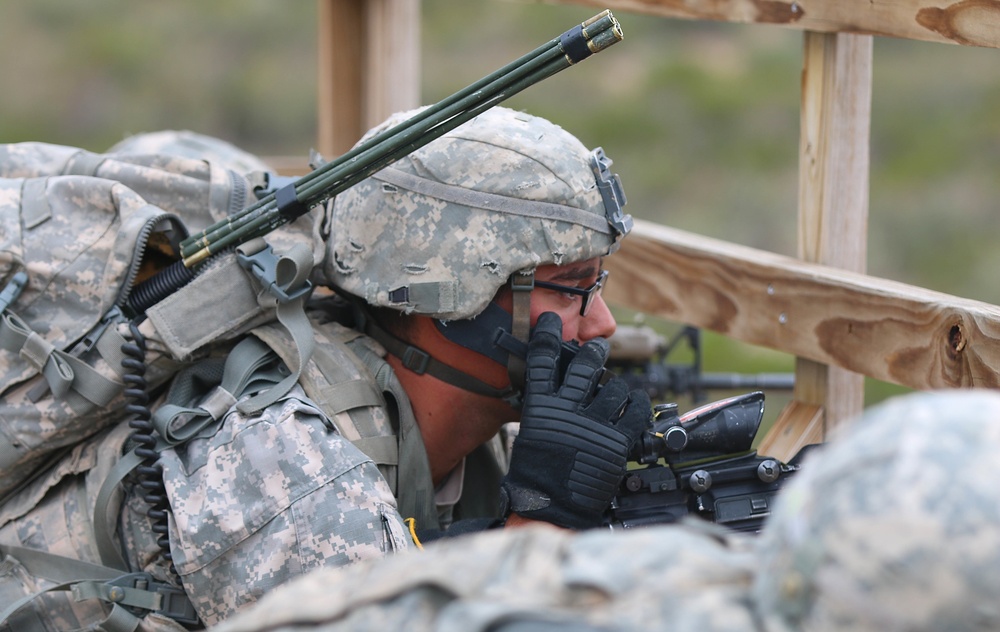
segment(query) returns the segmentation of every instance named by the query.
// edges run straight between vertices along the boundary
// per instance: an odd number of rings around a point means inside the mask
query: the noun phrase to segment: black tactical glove
[[[599,338],[586,343],[569,363],[564,377],[559,375],[562,324],[557,314],[545,313],[540,316],[528,346],[525,396],[519,432],[514,442],[509,471],[503,482],[501,494],[507,512],[569,528],[580,529],[599,526],[624,477],[629,449],[650,426],[651,414],[650,400],[644,391],[637,390],[630,393],[624,381],[617,377],[599,386],[609,348],[607,341]]]

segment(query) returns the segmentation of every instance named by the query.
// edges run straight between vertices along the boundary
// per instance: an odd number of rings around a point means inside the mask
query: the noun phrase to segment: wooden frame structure
[[[758,451],[787,459],[803,445],[821,441],[837,426],[845,423],[862,410],[864,375],[916,389],[1000,386],[1000,307],[866,275],[873,36],[887,36],[1000,49],[1000,1],[991,0],[685,0],[559,0],[563,2],[673,18],[782,25],[804,31],[800,126],[797,258],[780,256],[641,221],[608,265],[623,282],[610,285],[606,295],[609,302],[663,318],[712,330],[740,341],[795,355],[795,392]],[[336,33],[353,19],[356,32],[365,34],[363,61],[349,61],[341,67],[321,61],[321,147],[343,151],[367,125],[359,123],[362,110],[380,119],[393,110],[417,105],[417,92],[402,93],[390,104],[387,92],[399,82],[388,74],[394,63],[378,33],[414,27],[417,0],[321,0],[321,41],[336,41]],[[324,101],[324,96],[337,86],[353,85],[359,96],[354,120]],[[367,63],[369,82],[364,87],[345,79]],[[406,6],[394,19],[390,14],[393,4]],[[397,48],[394,54],[414,56]]]

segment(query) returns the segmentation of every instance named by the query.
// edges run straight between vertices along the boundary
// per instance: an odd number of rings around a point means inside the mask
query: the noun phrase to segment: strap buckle
[[[279,283],[277,276],[280,259],[273,251],[269,244],[264,248],[252,254],[241,252],[237,253],[239,264],[251,274],[281,304],[288,303],[307,296],[313,291],[313,284],[306,279],[297,287],[283,288]]]
[[[510,276],[510,287],[513,292],[531,292],[534,288],[534,273],[532,272],[519,271]]]
[[[140,616],[135,610],[155,612],[185,625],[194,626],[200,623],[199,617],[185,591],[172,585],[156,581],[149,573],[141,572],[123,575],[104,583],[107,587],[103,598],[111,603],[119,604]],[[148,602],[137,600],[135,591],[147,592],[152,599]]]
[[[83,337],[78,348],[74,351],[74,355],[78,356],[90,351],[98,342],[108,327],[124,318],[122,311],[118,306],[114,306],[101,319],[97,325]]]
[[[17,271],[0,293],[0,312],[2,312],[19,297],[28,281],[28,275],[23,271]]]
[[[430,363],[430,356],[425,352],[413,346],[407,346],[401,359],[404,366],[418,375],[425,373]]]

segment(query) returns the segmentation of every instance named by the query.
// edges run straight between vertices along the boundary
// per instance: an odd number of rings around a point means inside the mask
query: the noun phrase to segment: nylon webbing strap
[[[360,407],[377,407],[383,405],[380,394],[370,382],[364,379],[357,379],[326,385],[321,388],[320,397],[318,402],[326,413],[331,416]]]
[[[112,368],[121,375],[124,371],[122,365],[122,361],[126,356],[121,350],[123,345],[127,343],[126,339],[122,336],[114,326],[106,327],[97,340],[95,347],[101,356],[108,364]]]
[[[109,379],[78,358],[57,349],[28,326],[21,318],[10,312],[5,312],[0,319],[0,347],[19,355],[27,360],[41,372],[55,397],[62,398],[72,389],[91,402],[99,406],[103,406],[110,402],[122,389],[123,385]]]
[[[403,341],[391,335],[368,318],[365,327],[365,333],[384,347],[387,351],[401,360],[406,368],[419,374],[427,373],[445,382],[474,393],[496,398],[506,398],[510,393],[510,389],[500,389],[493,387],[434,358],[422,350]]]
[[[396,469],[396,481],[391,481],[392,490],[397,499],[399,512],[402,516],[415,518],[418,524],[439,524],[436,508],[433,502],[433,486],[425,448],[405,391],[389,364],[358,338],[348,345],[372,372],[379,388],[396,403],[398,414],[398,465]]]
[[[219,385],[201,397],[197,406],[186,406],[168,401],[159,407],[153,415],[152,422],[165,445],[178,445],[198,436],[208,428],[220,422],[223,416],[245,393],[268,390],[286,378],[287,374],[283,373],[276,367],[277,357],[266,344],[252,336],[247,336],[234,347],[227,357]]]
[[[124,607],[114,604],[109,615],[103,620],[94,624],[94,629],[104,632],[134,632],[138,627],[140,622],[138,617],[129,612]],[[49,592],[72,591],[78,582],[70,581],[50,587],[44,590],[24,597],[9,605],[0,612],[0,624],[6,623],[9,618],[22,608],[39,597]],[[48,632],[49,628],[36,617],[28,622],[17,620],[18,626],[17,632]]]
[[[112,516],[112,512],[117,515],[122,493],[119,485],[124,478],[139,465],[143,462],[143,458],[138,456],[133,449],[120,458],[110,470],[102,484],[94,503],[93,522],[95,541],[102,563],[109,567],[123,571],[129,570],[119,549],[115,544],[113,535],[115,520]]]
[[[312,251],[303,244],[296,244],[286,253],[277,258],[268,245],[266,249],[251,255],[240,254],[240,261],[268,290],[257,298],[262,305],[275,305],[277,319],[288,331],[292,337],[298,356],[297,366],[288,366],[292,372],[279,383],[267,390],[239,403],[237,407],[241,413],[248,414],[262,410],[284,396],[297,382],[315,347],[312,325],[305,313],[304,305],[313,288],[308,279],[313,267]]]
[[[11,555],[22,565],[27,573],[56,583],[52,586],[8,604],[0,611],[0,624],[4,623],[17,611],[42,595],[50,592],[71,591],[75,600],[99,599],[113,605],[108,618],[96,624],[96,628],[108,632],[133,632],[138,626],[140,619],[122,606],[127,606],[160,613],[179,621],[191,623],[197,621],[197,615],[182,590],[156,581],[147,573],[124,574],[118,570],[38,550],[0,545],[0,554],[5,559]],[[27,632],[33,632],[31,624],[18,621]]]
[[[375,436],[373,437],[362,437],[350,442],[354,445],[370,458],[377,465],[382,465],[399,466],[399,453],[398,444],[396,438],[391,436]]]
[[[26,230],[33,229],[51,218],[52,214],[46,191],[48,178],[31,178],[25,180],[22,186],[21,203],[21,216]]]
[[[530,299],[534,284],[534,272],[519,272],[512,275],[510,279],[513,305],[512,314],[512,334],[515,339],[527,343],[530,333]],[[512,388],[517,389],[523,389],[526,377],[526,364],[525,359],[514,353],[508,353],[508,372]]]

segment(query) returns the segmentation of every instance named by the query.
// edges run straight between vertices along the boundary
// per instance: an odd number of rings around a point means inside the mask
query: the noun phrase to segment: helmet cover
[[[160,131],[140,133],[126,138],[112,146],[106,153],[129,154],[160,154],[211,161],[242,175],[255,171],[268,171],[268,166],[258,157],[222,139],[186,130],[164,130]]]
[[[1000,611],[995,603],[1000,590],[1000,500],[996,482],[1000,477],[1000,395],[995,390],[955,390],[904,395],[874,407],[847,429],[848,434],[808,455],[801,470],[779,496],[776,510],[760,535],[761,569],[754,586],[755,601],[770,632],[796,630],[992,630],[1000,628]]]
[[[344,192],[329,204],[323,230],[328,241],[322,275],[327,283],[364,299],[370,304],[447,320],[471,318],[481,312],[512,273],[548,264],[566,264],[612,253],[623,231],[608,223],[615,217],[621,218],[621,208],[609,209],[592,166],[593,156],[573,135],[544,119],[496,105]],[[363,141],[405,120],[419,111],[400,112],[366,134]]]

